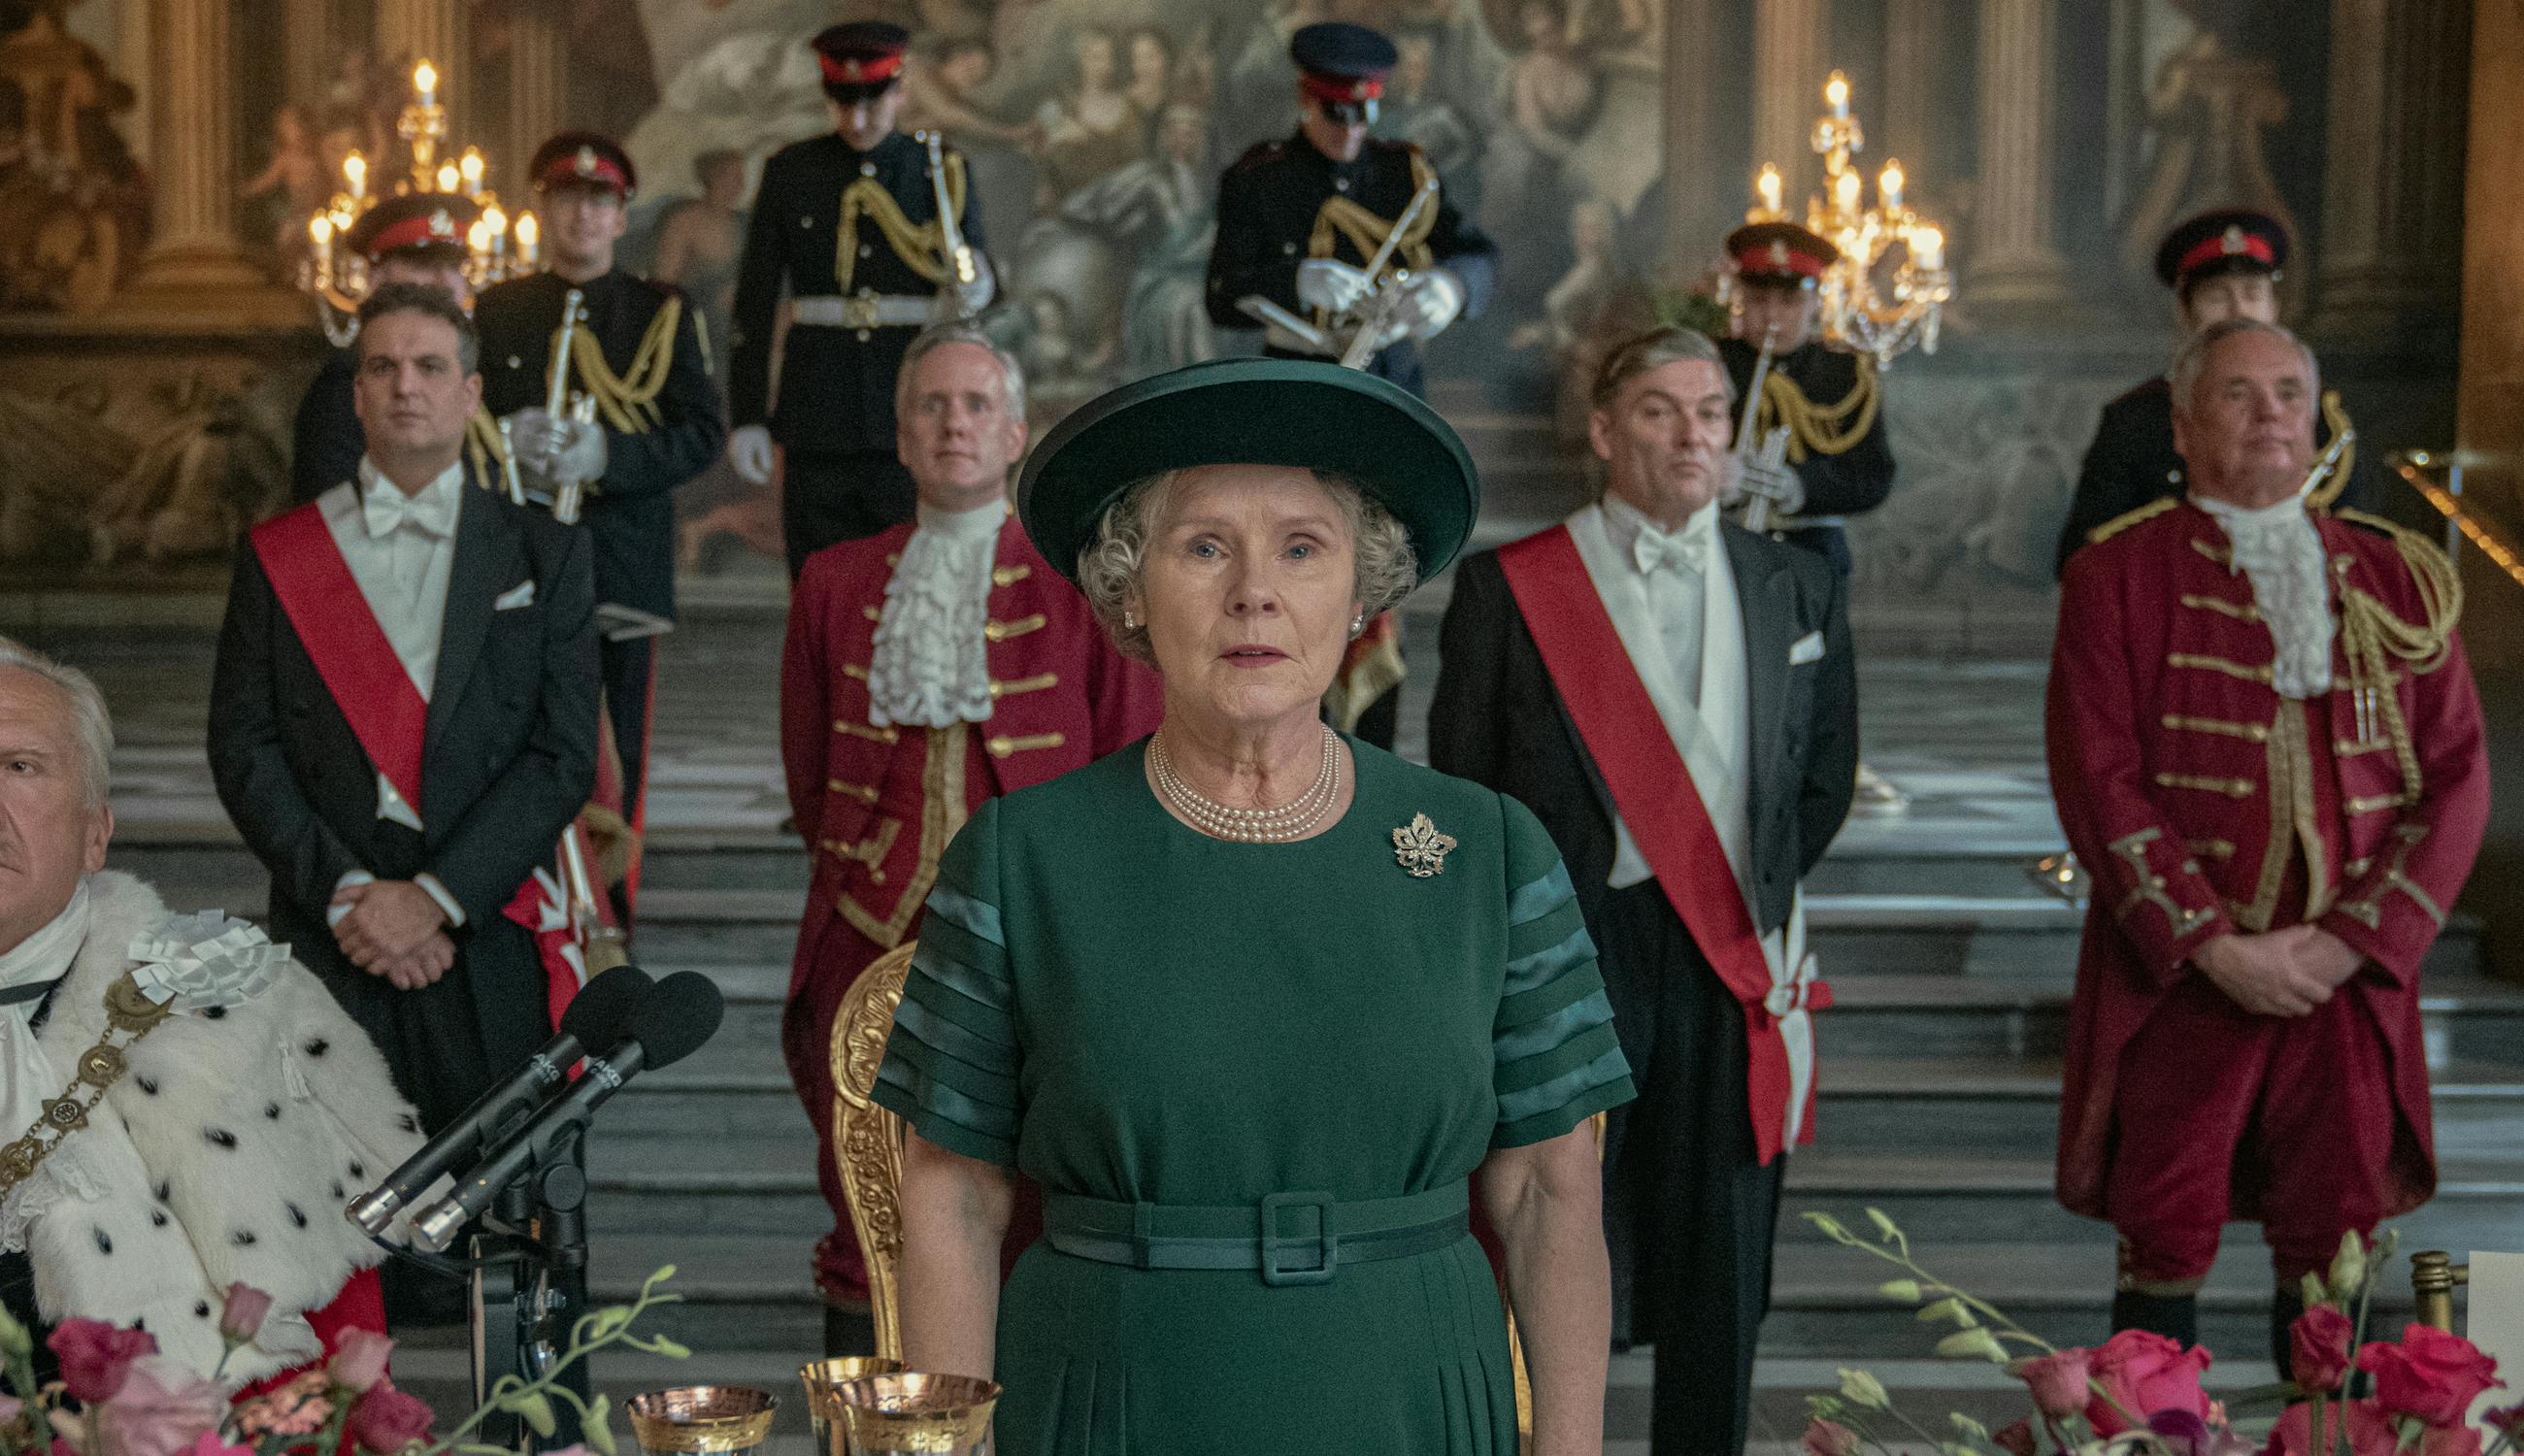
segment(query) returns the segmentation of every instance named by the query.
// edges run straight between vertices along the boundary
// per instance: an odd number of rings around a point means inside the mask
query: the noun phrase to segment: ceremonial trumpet
[[[1766,383],[1775,356],[1776,325],[1767,328],[1742,408],[1734,451],[1740,462],[1774,467],[1784,464],[1788,426],[1776,425],[1756,443],[1757,420]],[[1772,499],[1767,494],[1749,491],[1742,521],[1745,530],[1762,531],[1769,529]]]
[[[555,427],[565,419],[593,421],[593,401],[582,396],[573,402],[568,391],[569,364],[578,329],[585,316],[584,292],[575,286],[566,292],[549,372],[546,415]],[[547,434],[543,460],[543,472],[552,483],[552,510],[556,518],[564,523],[576,523],[581,512],[585,482],[556,477],[557,462],[553,452],[558,430]]]

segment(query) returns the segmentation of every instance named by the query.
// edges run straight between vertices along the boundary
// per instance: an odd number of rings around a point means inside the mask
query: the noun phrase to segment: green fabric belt
[[[1339,1263],[1400,1258],[1448,1246],[1468,1233],[1468,1190],[1462,1182],[1413,1194],[1389,1198],[1341,1202],[1323,1192],[1279,1192],[1247,1205],[1206,1206],[1117,1202],[1047,1191],[1044,1204],[1045,1239],[1059,1253],[1139,1269],[1253,1271],[1271,1286],[1323,1284],[1331,1281]]]

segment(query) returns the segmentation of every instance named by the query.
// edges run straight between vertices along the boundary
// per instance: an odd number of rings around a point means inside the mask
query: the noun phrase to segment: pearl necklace
[[[1151,738],[1148,751],[1149,767],[1163,796],[1196,828],[1214,838],[1246,843],[1284,843],[1307,837],[1321,823],[1337,799],[1341,778],[1338,737],[1330,728],[1324,729],[1324,752],[1319,774],[1313,785],[1295,800],[1279,807],[1248,809],[1222,804],[1194,791],[1176,773],[1161,735]]]

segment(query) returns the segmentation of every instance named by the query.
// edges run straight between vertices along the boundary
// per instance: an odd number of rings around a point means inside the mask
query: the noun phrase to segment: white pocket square
[[[1792,643],[1788,655],[1788,664],[1793,666],[1820,660],[1825,655],[1824,635],[1819,630],[1809,632]]]
[[[534,581],[529,579],[499,595],[494,602],[495,612],[526,607],[534,602],[536,594]]]

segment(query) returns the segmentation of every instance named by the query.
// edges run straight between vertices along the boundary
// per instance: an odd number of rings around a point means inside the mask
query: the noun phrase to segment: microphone
[[[546,1103],[527,1124],[509,1137],[447,1196],[419,1212],[414,1221],[414,1241],[432,1250],[445,1250],[517,1177],[548,1160],[563,1140],[578,1135],[598,1108],[639,1072],[672,1064],[699,1048],[717,1031],[724,1014],[724,1000],[716,985],[705,975],[685,970],[655,983],[638,1007],[630,1034],[602,1055],[588,1057],[583,1075],[565,1092]]]
[[[491,1089],[372,1189],[350,1202],[346,1215],[369,1236],[383,1236],[410,1199],[451,1170],[512,1120],[541,1101],[551,1088],[564,1079],[566,1069],[594,1049],[614,1045],[627,1035],[655,983],[643,970],[627,964],[589,979],[564,1008],[556,1036],[504,1082]]]

